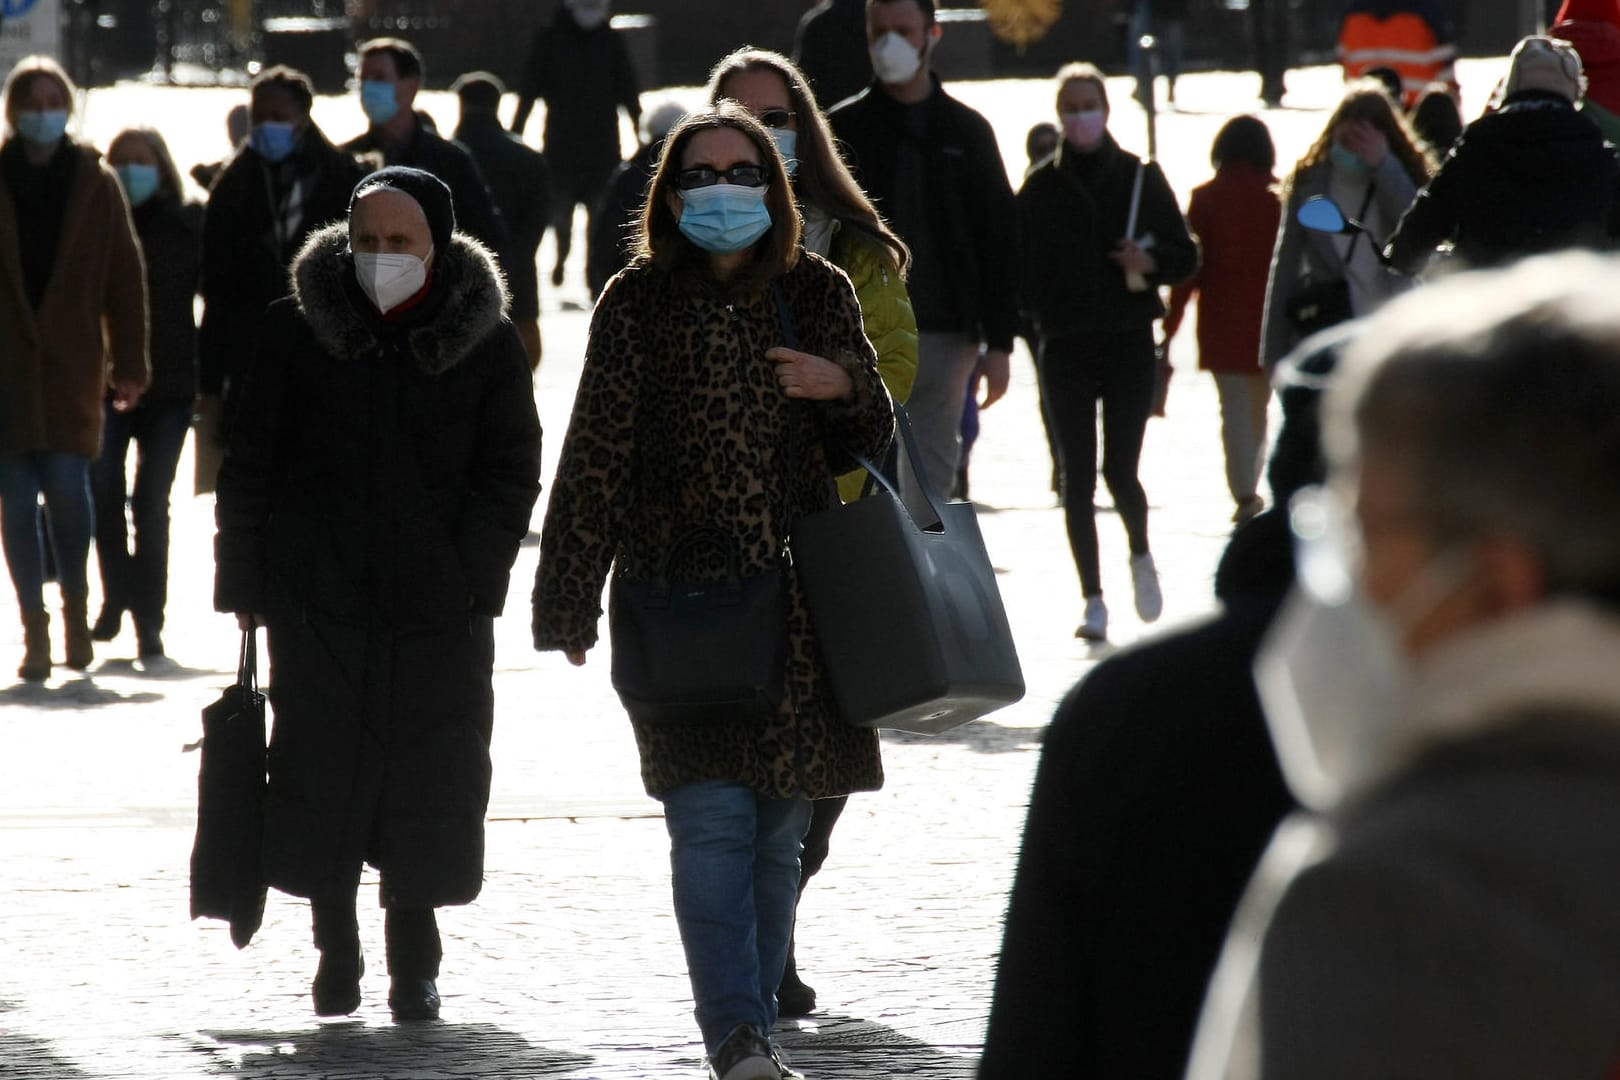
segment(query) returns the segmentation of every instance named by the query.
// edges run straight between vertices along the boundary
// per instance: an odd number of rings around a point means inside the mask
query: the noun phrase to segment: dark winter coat
[[[375,127],[344,145],[344,150],[352,154],[380,156],[387,165],[404,165],[430,172],[451,189],[457,228],[479,242],[496,256],[498,267],[505,268],[509,237],[489,188],[471,153],[463,146],[438,134],[429,118],[418,112],[412,135],[403,146],[385,145]]]
[[[345,216],[351,192],[365,170],[349,155],[335,148],[312,123],[287,161],[273,166],[246,143],[220,174],[210,192],[203,229],[203,294],[205,302],[198,343],[200,389],[203,394],[220,394],[226,381],[241,378],[259,340],[266,307],[291,291],[286,268],[312,232]],[[294,229],[283,229],[274,200],[291,187],[294,177],[303,184],[302,214]]]
[[[610,278],[630,263],[639,241],[639,225],[648,190],[664,141],[660,139],[641,147],[631,159],[623,162],[615,169],[591,218],[586,268],[587,280],[593,295],[600,295]]]
[[[534,599],[534,642],[537,649],[586,650],[596,644],[603,586],[611,567],[651,577],[675,538],[702,524],[722,527],[736,538],[745,576],[778,568],[778,555],[798,516],[835,504],[832,476],[850,467],[849,454],[881,455],[893,433],[893,414],[852,288],[844,274],[817,256],[806,254],[780,281],[802,349],[837,363],[854,381],[849,399],[795,403],[782,394],[766,350],[785,344],[781,319],[771,290],[740,298],[723,297],[702,282],[639,263],[613,279],[597,303],[575,405],[543,527]],[[646,789],[656,797],[690,782],[730,779],[768,796],[824,798],[882,785],[878,736],[845,723],[832,704],[802,591],[788,567],[790,653],[784,707],[766,722],[635,728]],[[696,558],[671,573],[722,574],[724,569]]]
[[[509,256],[503,264],[512,297],[512,318],[520,321],[533,320],[539,315],[537,252],[550,215],[550,176],[545,157],[506,132],[493,113],[464,113],[454,139],[468,149],[485,179],[508,235]]]
[[[865,0],[824,0],[802,16],[797,29],[793,58],[810,83],[818,104],[824,112],[864,89],[873,79],[867,35]]]
[[[1212,619],[1104,660],[1067,696],[1047,730],[1010,902],[980,1076],[984,1080],[1039,1076],[1180,1080],[1210,974],[1238,900],[1275,826],[1292,806],[1273,751],[1251,675],[1253,658],[1292,578],[1291,538],[1284,513],[1272,509],[1239,528],[1222,562],[1216,585],[1224,610]]]
[[[536,99],[546,101],[544,143],[557,194],[573,202],[594,200],[621,157],[617,108],[622,105],[634,126],[640,119],[639,85],[624,36],[606,23],[589,30],[580,27],[566,8],[560,7],[551,23],[537,31],[525,62],[512,130],[521,135]]]
[[[147,302],[143,262],[120,182],[95,149],[64,140],[69,182],[61,230],[39,307],[30,303],[24,276],[25,262],[13,192],[0,181],[0,457],[35,451],[63,452],[94,460],[100,450],[104,396],[110,378],[147,385],[150,373],[147,349]]]
[[[1620,188],[1620,159],[1594,123],[1558,94],[1529,89],[1512,96],[1500,108],[1467,125],[1445,162],[1405,213],[1385,249],[1397,268],[1410,274],[1421,270],[1442,242],[1452,241],[1456,257],[1470,267],[1490,266],[1535,253],[1570,247],[1607,247],[1611,242]]]
[[[1235,161],[1220,169],[1215,177],[1192,191],[1187,218],[1200,247],[1201,261],[1197,272],[1173,288],[1163,327],[1167,341],[1178,332],[1186,306],[1195,292],[1199,295],[1197,333],[1199,369],[1221,374],[1260,375],[1260,340],[1268,276],[1280,220],[1281,202],[1275,177],[1246,163]]]
[[[191,401],[197,395],[197,377],[195,301],[201,280],[203,205],[157,194],[131,212],[147,268],[150,345],[152,380],[141,403]]]
[[[539,432],[526,353],[504,311],[505,297],[491,254],[462,233],[436,257],[429,296],[397,321],[383,320],[360,291],[348,256],[346,227],[340,223],[313,235],[293,265],[294,296],[272,306],[218,482],[215,605],[220,611],[261,613],[268,629],[273,715],[265,835],[267,882],[296,896],[324,895],[351,886],[362,857],[380,869],[385,906],[417,907],[469,902],[482,886],[483,821],[490,785],[492,619],[502,611],[510,571],[538,492]]]
[[[1157,286],[1179,283],[1198,269],[1198,250],[1160,166],[1125,151],[1106,132],[1098,149],[1084,154],[1067,143],[1030,173],[1019,194],[1019,266],[1023,308],[1034,318],[1042,336],[1048,339],[1084,333],[1113,332],[1143,327],[1165,313]],[[1157,265],[1144,292],[1129,292],[1122,269],[1108,256],[1125,236],[1137,168],[1144,170],[1135,234],[1142,246],[1150,248]]]
[[[919,142],[906,123],[905,108],[876,83],[834,110],[829,118],[852,172],[879,209],[894,225],[892,207],[901,144],[914,143],[922,158],[927,222],[933,246],[943,257],[943,274],[949,279],[960,327],[994,349],[1010,350],[1018,325],[1016,274],[1016,204],[993,131],[982,115],[947,94],[935,79],[933,94],[927,99],[927,137]],[[913,291],[919,314],[919,330],[944,329],[925,323],[923,299]]]

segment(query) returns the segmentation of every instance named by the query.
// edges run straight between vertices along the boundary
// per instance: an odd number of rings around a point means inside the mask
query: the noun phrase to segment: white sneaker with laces
[[[1136,611],[1143,622],[1150,623],[1156,621],[1162,612],[1162,596],[1155,564],[1150,552],[1130,557]]]
[[[1108,615],[1106,606],[1101,595],[1087,596],[1083,622],[1074,634],[1078,638],[1090,641],[1106,641]]]

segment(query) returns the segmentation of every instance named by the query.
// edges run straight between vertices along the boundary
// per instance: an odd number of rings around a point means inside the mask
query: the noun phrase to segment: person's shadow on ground
[[[973,1080],[983,1042],[985,1017],[981,1016],[928,1026],[925,1040],[875,1022],[839,1014],[817,1014],[804,1020],[780,1022],[773,1036],[782,1048],[784,1060],[795,1070],[812,1077],[825,1073],[842,1076],[923,1078],[927,1080]]]
[[[21,681],[0,690],[0,705],[48,709],[79,709],[129,703],[149,703],[163,700],[164,694],[147,691],[126,694],[97,683],[90,675],[80,675],[55,683]]]
[[[207,1030],[197,1033],[214,1044],[200,1047],[219,1059],[208,1071],[227,1076],[287,1080],[335,1077],[387,1077],[396,1080],[414,1076],[560,1078],[587,1075],[579,1071],[595,1059],[579,1053],[537,1046],[515,1032],[485,1023],[440,1023],[369,1025],[357,1021],[325,1024],[293,1031],[245,1030]]]

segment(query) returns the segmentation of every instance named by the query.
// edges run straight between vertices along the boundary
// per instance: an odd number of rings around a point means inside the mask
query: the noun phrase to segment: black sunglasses
[[[758,118],[766,127],[771,128],[785,129],[796,114],[791,110],[784,108],[769,108],[759,113]]]
[[[675,175],[675,186],[681,190],[689,190],[711,186],[723,179],[730,184],[754,189],[767,184],[767,174],[764,166],[750,163],[742,163],[723,170],[718,170],[705,166],[682,170]]]

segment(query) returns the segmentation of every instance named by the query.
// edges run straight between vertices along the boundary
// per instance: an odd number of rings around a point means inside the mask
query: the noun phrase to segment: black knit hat
[[[363,193],[380,188],[394,189],[412,197],[421,208],[427,221],[435,252],[443,252],[448,249],[456,223],[451,191],[443,181],[429,172],[404,166],[389,166],[369,174],[357,184],[351,196],[348,212],[352,215],[356,201]]]

